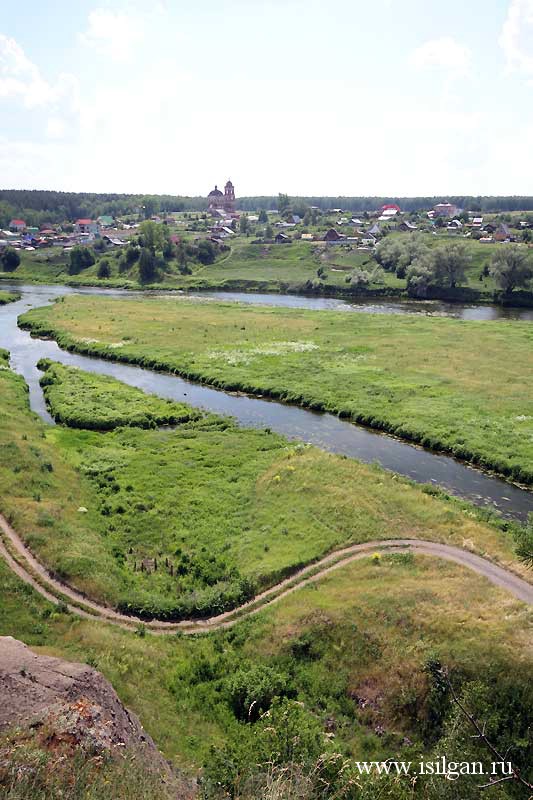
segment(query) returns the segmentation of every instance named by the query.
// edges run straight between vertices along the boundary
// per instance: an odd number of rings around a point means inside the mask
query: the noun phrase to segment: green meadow
[[[20,318],[22,325],[40,336],[51,336],[68,349],[170,371],[224,388],[272,396],[281,400],[331,412],[475,463],[522,482],[533,483],[533,327],[517,321],[477,322],[415,316],[377,315],[246,306],[237,304],[177,298],[115,299],[72,296],[49,307],[30,311]]]
[[[0,433],[3,457],[0,463],[0,508],[29,546],[52,572],[94,599],[147,618],[155,616],[168,619],[208,616],[237,606],[263,588],[342,545],[384,538],[414,537],[468,546],[520,570],[506,526],[495,527],[465,504],[439,497],[380,469],[291,442],[271,432],[238,428],[228,419],[205,414],[169,428],[150,430],[127,426],[105,432],[48,426],[28,410],[25,383],[8,369],[0,370],[0,383],[7,411]],[[58,382],[63,380],[71,394],[77,386],[79,403],[90,407],[114,379],[92,375],[72,378],[73,370],[51,365]],[[127,406],[134,417],[140,412],[139,391],[115,382],[124,404],[116,420],[123,424]],[[147,409],[155,399],[145,394]]]
[[[200,412],[184,404],[170,401],[146,393],[108,377],[87,372],[47,360],[41,360],[38,365],[45,373],[40,381],[46,401],[56,421],[74,428],[105,430],[126,426],[153,428],[158,426],[173,425],[198,419],[202,416]]]

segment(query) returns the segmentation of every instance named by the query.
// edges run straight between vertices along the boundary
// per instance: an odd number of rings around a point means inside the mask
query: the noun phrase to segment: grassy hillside
[[[128,707],[133,709],[168,758],[192,773],[204,766],[207,797],[219,797],[213,784],[242,789],[247,775],[263,771],[260,763],[268,757],[276,773],[302,765],[305,775],[313,774],[321,753],[335,759],[323,776],[332,784],[340,778],[343,758],[363,760],[389,758],[416,760],[421,756],[457,758],[462,736],[473,746],[469,728],[458,719],[447,695],[439,692],[433,665],[448,665],[456,688],[468,699],[469,707],[490,721],[488,728],[504,751],[511,737],[521,742],[513,750],[513,758],[525,765],[531,762],[531,732],[526,729],[533,710],[531,691],[530,612],[479,578],[453,565],[399,556],[353,563],[313,587],[300,591],[230,631],[195,638],[140,636],[106,625],[79,620],[48,603],[18,581],[0,558],[0,634],[16,636],[42,652],[87,662],[104,673]],[[256,701],[264,711],[273,702],[274,711],[266,721],[243,720],[240,687],[249,685],[248,702]],[[300,735],[311,728],[316,738],[304,737],[301,749],[279,749],[282,733],[297,724]],[[428,800],[442,799],[443,781],[420,784],[418,797]],[[412,796],[403,784],[388,786],[386,797],[397,800]],[[461,797],[481,798],[472,780],[460,779]],[[385,786],[366,778],[364,798],[374,798]],[[334,798],[335,791],[319,794],[309,790],[302,798]],[[289,705],[288,719],[276,710],[277,698]],[[486,754],[479,749],[468,755],[486,761]],[[256,799],[254,792],[236,796]]]
[[[327,246],[322,242],[294,241],[290,244],[253,244],[253,237],[238,235],[226,241],[227,250],[219,251],[213,264],[203,265],[193,258],[187,261],[187,274],[183,274],[176,259],[167,262],[151,286],[155,288],[176,288],[188,290],[215,289],[285,291],[319,294],[366,295],[399,295],[406,292],[406,280],[397,278],[394,273],[384,272],[379,282],[374,281],[363,289],[356,289],[347,279],[352,269],[373,270],[377,265],[371,251],[359,249],[354,243],[346,243],[341,246]],[[70,275],[68,269],[68,253],[57,247],[30,252],[21,250],[21,264],[14,273],[0,273],[1,279],[141,288],[137,262],[130,265],[123,263],[124,255],[122,248],[96,253],[97,263],[76,275]],[[438,289],[438,297],[458,300],[493,302],[496,287],[493,279],[485,274],[491,258],[503,245],[485,244],[444,233],[436,235],[420,234],[429,248],[459,240],[471,258],[464,287],[453,291]],[[174,230],[186,243],[194,245],[198,237],[198,232],[182,228],[189,222],[182,219]],[[110,268],[110,278],[98,278],[99,263],[104,257]],[[411,235],[393,232],[389,236],[405,239]],[[312,230],[318,238],[324,234],[323,226]],[[522,303],[527,299],[523,292]],[[200,236],[208,236],[204,230]]]
[[[21,323],[38,334],[55,337],[62,346],[83,352],[166,369],[222,387],[266,394],[314,408],[324,409],[491,468],[504,475],[527,482],[533,482],[533,327],[521,322],[468,322],[459,320],[333,312],[315,313],[299,309],[263,308],[173,298],[144,300],[71,297],[53,306],[30,311],[21,317]]]

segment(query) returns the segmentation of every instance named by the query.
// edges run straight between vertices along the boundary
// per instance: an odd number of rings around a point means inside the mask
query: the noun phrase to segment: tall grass
[[[41,336],[53,336],[65,349],[173,372],[229,390],[256,393],[319,410],[325,410],[455,456],[524,483],[533,483],[533,328],[528,322],[475,322],[407,316],[312,312],[296,309],[243,307],[232,304],[170,300],[143,300],[70,297],[52,307],[33,310],[21,317],[21,324]]]

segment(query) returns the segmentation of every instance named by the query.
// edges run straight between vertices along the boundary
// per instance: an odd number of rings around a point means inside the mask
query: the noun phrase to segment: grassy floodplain
[[[130,427],[153,428],[158,426],[173,425],[200,419],[201,413],[187,405],[170,401],[142,392],[113,379],[65,366],[45,359],[40,361],[38,366],[45,372],[40,382],[47,402],[52,411],[56,421],[74,428],[101,430],[108,430],[119,427]]]
[[[146,300],[69,297],[51,307],[33,310],[21,316],[21,324],[39,335],[51,336],[66,348],[166,370],[229,389],[264,394],[313,408],[327,410],[433,448],[439,449],[524,482],[533,483],[533,325],[517,322],[469,322],[443,318],[328,312],[316,313],[298,309],[248,307],[234,304],[172,298]]]
[[[229,419],[205,415],[178,425],[175,429],[151,430],[120,426],[106,433],[47,426],[28,411],[25,384],[7,368],[0,371],[0,383],[8,411],[1,431],[0,508],[31,548],[53,572],[93,598],[137,614],[173,619],[205,616],[237,606],[257,591],[342,545],[392,537],[416,537],[466,546],[519,570],[510,535],[482,520],[482,513],[470,511],[468,505],[437,498],[383,470],[297,444],[266,431],[239,429]],[[112,379],[105,377],[71,378],[72,371],[52,365],[58,382],[62,377],[67,387],[84,387],[77,395],[78,407],[90,406]],[[117,422],[123,423],[127,407],[139,411],[128,399],[138,400],[138,390],[118,384],[123,406],[117,410]],[[146,395],[147,407],[154,400]]]

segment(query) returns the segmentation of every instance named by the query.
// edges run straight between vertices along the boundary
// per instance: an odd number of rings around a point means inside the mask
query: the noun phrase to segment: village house
[[[450,233],[458,233],[462,227],[462,223],[459,219],[454,219],[450,221],[446,227],[446,230]]]
[[[338,233],[334,228],[330,228],[323,237],[323,241],[328,242],[337,242],[346,238],[344,235]]]
[[[100,226],[98,222],[88,218],[82,218],[77,220],[74,226],[75,232],[79,234],[91,234],[95,236],[99,235],[100,231]]]
[[[24,220],[20,219],[12,219],[9,224],[9,230],[12,232],[21,232],[25,230],[26,224]]]
[[[293,241],[292,240],[289,236],[281,232],[278,232],[275,237],[274,239],[275,243],[282,244],[289,244]]]
[[[216,238],[223,239],[233,236],[235,233],[230,227],[222,225],[215,225],[210,228],[211,232]]]
[[[105,234],[102,238],[109,246],[116,247],[122,247],[126,245],[127,241],[119,238],[110,236]]]
[[[398,226],[398,230],[402,231],[403,232],[412,232],[418,230],[417,225],[410,222],[406,220],[403,220]]]
[[[401,213],[400,207],[395,204],[387,204],[382,206],[380,215],[378,218],[379,221],[386,221],[390,220],[396,216],[397,214]]]
[[[107,228],[114,227],[115,221],[113,217],[109,215],[102,215],[97,218],[97,223],[103,228]]]
[[[514,241],[515,238],[506,224],[502,223],[494,232],[494,240],[498,242],[502,242],[509,241],[509,242]]]
[[[433,215],[437,217],[445,217],[452,218],[456,217],[459,212],[458,208],[455,204],[447,203],[438,203],[433,208]]]

